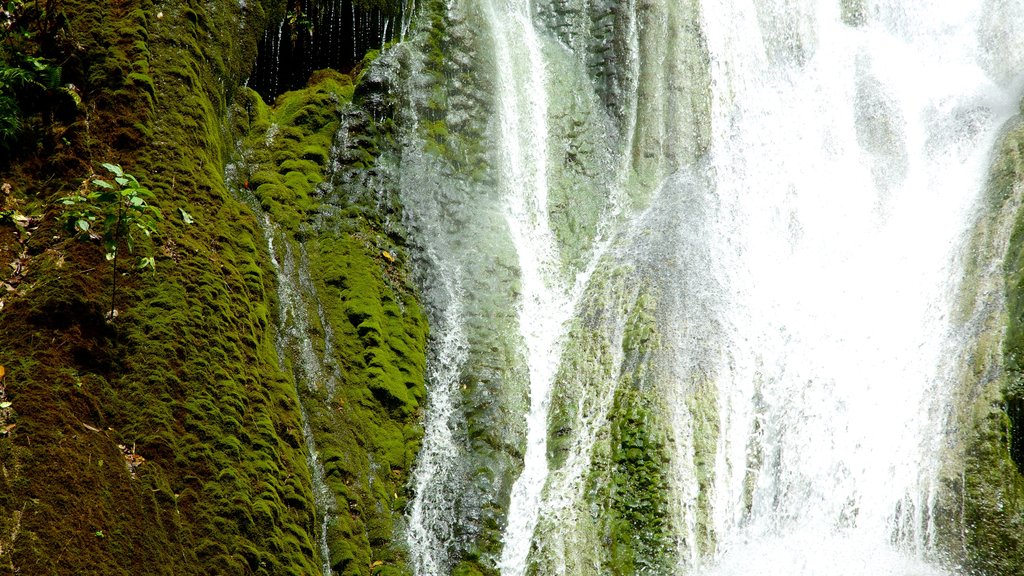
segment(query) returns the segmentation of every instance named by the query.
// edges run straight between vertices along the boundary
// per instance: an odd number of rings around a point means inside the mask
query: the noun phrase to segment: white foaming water
[[[930,516],[937,462],[938,418],[945,396],[942,370],[951,300],[961,272],[950,268],[951,258],[968,226],[997,129],[1013,112],[1014,96],[987,78],[976,38],[983,2],[923,2],[910,9],[900,2],[865,2],[865,22],[856,28],[841,22],[840,2],[723,1],[703,4],[703,19],[713,66],[713,175],[721,204],[713,250],[729,278],[725,331],[728,344],[717,378],[721,427],[715,470],[714,521],[718,552],[703,574],[898,576],[944,574],[924,563],[933,537]],[[1024,10],[1006,13],[1019,21]]]
[[[651,365],[668,370],[656,384],[670,405],[672,527],[676,571],[707,576],[948,576],[932,563],[932,511],[951,365],[959,350],[948,316],[961,272],[951,261],[974,214],[996,132],[1016,107],[1012,71],[1024,63],[1024,8],[996,0],[857,1],[860,15],[842,14],[840,0],[723,0],[701,3],[701,27],[710,59],[711,137],[709,157],[666,178],[647,213],[682,214],[677,218],[640,217],[629,235],[652,240],[614,254],[637,273],[629,282],[657,287],[659,334],[665,338]],[[488,0],[483,6],[493,47],[502,209],[519,264],[518,321],[529,378],[529,405],[523,470],[512,489],[498,567],[504,576],[518,576],[554,565],[567,574],[599,572],[606,537],[597,518],[609,511],[582,487],[618,381],[625,319],[617,306],[599,315],[609,341],[611,378],[580,384],[575,439],[557,470],[548,461],[549,406],[567,329],[602,247],[574,285],[560,269],[559,251],[549,220],[550,159],[564,134],[549,135],[549,123],[564,95],[565,79],[555,77],[557,45],[534,28],[529,0]],[[474,342],[462,329],[467,314],[452,291],[453,308],[445,309],[433,362],[431,401],[410,516],[412,563],[418,575],[442,574],[459,558],[448,558],[456,516],[443,514],[442,486],[452,491],[458,372]],[[706,380],[720,424],[711,432],[686,403],[694,375]],[[633,14],[620,31],[631,55],[620,66],[658,66],[638,54],[640,28]],[[673,90],[673,79],[629,73],[627,90]],[[633,98],[627,98],[625,141],[643,121]],[[710,491],[703,482],[705,448],[716,444]],[[537,555],[580,552],[569,560],[531,557],[533,544]],[[645,41],[680,41],[669,34]],[[680,228],[666,235],[665,221]]]
[[[506,189],[506,221],[519,257],[521,289],[519,312],[520,333],[525,344],[529,378],[529,411],[527,417],[527,442],[522,473],[513,486],[500,563],[502,574],[508,576],[524,575],[532,536],[538,520],[540,499],[547,474],[547,420],[551,386],[557,370],[560,350],[558,342],[572,313],[572,301],[558,273],[559,257],[555,240],[548,221],[548,132],[547,74],[540,41],[533,25],[529,0],[511,0],[500,10],[492,4],[486,9],[493,36],[498,76],[502,182]]]
[[[455,482],[456,460],[459,454],[459,446],[455,438],[456,431],[453,424],[457,411],[459,373],[466,360],[468,346],[464,330],[461,289],[456,272],[444,269],[444,262],[439,260],[447,307],[442,322],[434,327],[439,336],[433,356],[428,380],[431,387],[431,396],[424,424],[424,442],[419,454],[413,480],[416,495],[409,513],[409,532],[408,539],[414,573],[422,575],[441,575],[448,560],[445,555],[446,546],[455,538],[450,511],[451,502],[447,490]]]

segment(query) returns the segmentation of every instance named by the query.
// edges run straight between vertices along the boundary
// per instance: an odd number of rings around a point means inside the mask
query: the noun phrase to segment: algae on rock
[[[394,542],[407,498],[405,483],[422,433],[418,424],[425,396],[424,371],[427,324],[408,278],[403,232],[390,222],[400,222],[394,201],[388,199],[389,176],[376,165],[378,153],[386,147],[390,128],[379,125],[352,101],[361,97],[350,77],[329,70],[315,73],[307,88],[280,95],[273,107],[266,106],[255,92],[247,91],[233,109],[240,142],[237,157],[230,170],[230,182],[264,214],[264,234],[278,273],[278,339],[281,362],[291,367],[313,438],[308,439],[322,467],[330,501],[319,504],[318,514],[324,526],[325,568],[341,574],[365,574],[369,567],[403,569],[403,552]]]

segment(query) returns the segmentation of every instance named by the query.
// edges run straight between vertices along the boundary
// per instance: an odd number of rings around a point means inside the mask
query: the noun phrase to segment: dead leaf
[[[122,444],[117,445],[121,449],[125,459],[126,465],[132,477],[133,478],[137,478],[137,470],[141,465],[145,463],[146,459],[142,456],[136,453],[135,447],[134,443],[130,449],[126,446]]]
[[[10,433],[16,426],[16,424],[10,424],[2,428],[0,428],[0,433],[4,434],[5,435]]]
[[[395,262],[395,258],[390,251],[382,251],[381,254],[385,259],[392,263]]]
[[[383,566],[383,561],[379,560],[373,562],[370,566],[371,570],[379,566]]]
[[[88,424],[82,423],[83,427],[84,427],[88,430],[95,432],[101,432],[101,430]]]
[[[0,365],[0,380],[2,380],[5,376],[5,367],[2,365]]]

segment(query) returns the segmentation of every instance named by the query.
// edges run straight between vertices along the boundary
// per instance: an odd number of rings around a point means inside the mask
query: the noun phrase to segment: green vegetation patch
[[[222,127],[229,97],[247,72],[264,19],[261,2],[185,2],[169,5],[138,0],[103,5],[71,0],[46,4],[61,17],[66,78],[79,88],[84,104],[56,141],[42,142],[54,153],[28,157],[2,176],[32,219],[15,292],[6,295],[0,338],[0,363],[7,368],[3,385],[13,410],[3,418],[16,426],[0,437],[0,517],[4,530],[0,565],[16,574],[316,574],[313,499],[304,455],[299,404],[291,376],[278,365],[273,333],[274,278],[254,216],[223,184],[227,141]],[[78,189],[102,161],[121,164],[155,194],[152,203],[166,215],[152,241],[155,272],[121,274],[114,315],[110,313],[109,265],[98,242],[70,238],[48,206]]]
[[[960,288],[957,321],[973,334],[972,345],[957,375],[959,384],[952,397],[954,434],[942,472],[940,490],[934,512],[937,540],[944,560],[972,574],[987,576],[1024,573],[1024,475],[1020,474],[1024,459],[1024,330],[1024,220],[1019,207],[1024,186],[1024,129],[1018,120],[1013,122],[995,152],[988,188],[987,201],[972,232],[966,263],[965,284]],[[990,272],[990,262],[1002,256],[1005,249],[1002,273]],[[994,304],[992,294],[1005,289],[1005,310]],[[1008,246],[1004,244],[1007,230],[1010,234]]]
[[[319,506],[317,524],[327,518],[326,561],[333,571],[345,575],[405,573],[403,551],[395,541],[409,496],[407,482],[422,435],[420,423],[426,392],[424,378],[427,323],[408,276],[408,259],[401,230],[386,225],[388,215],[401,208],[365,184],[374,181],[378,154],[389,145],[389,124],[365,117],[352,103],[357,87],[348,76],[333,71],[315,72],[308,87],[280,95],[273,106],[266,106],[255,92],[243,90],[232,111],[232,126],[241,142],[234,165],[234,184],[256,209],[269,217],[263,232],[271,242],[282,288],[277,321],[279,349],[294,375],[330,498]]]

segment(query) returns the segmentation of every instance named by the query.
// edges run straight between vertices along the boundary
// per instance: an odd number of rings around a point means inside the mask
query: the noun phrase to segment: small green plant
[[[95,175],[84,183],[78,194],[61,198],[68,226],[77,237],[85,237],[102,242],[106,259],[112,262],[111,301],[110,318],[115,316],[119,247],[123,242],[129,252],[134,253],[138,233],[148,237],[157,231],[157,223],[162,217],[160,210],[146,201],[155,197],[151,191],[141,185],[133,175],[125,173],[119,165],[106,163],[101,166],[112,175],[112,181]],[[138,260],[137,269],[155,269],[155,260],[151,252]]]

